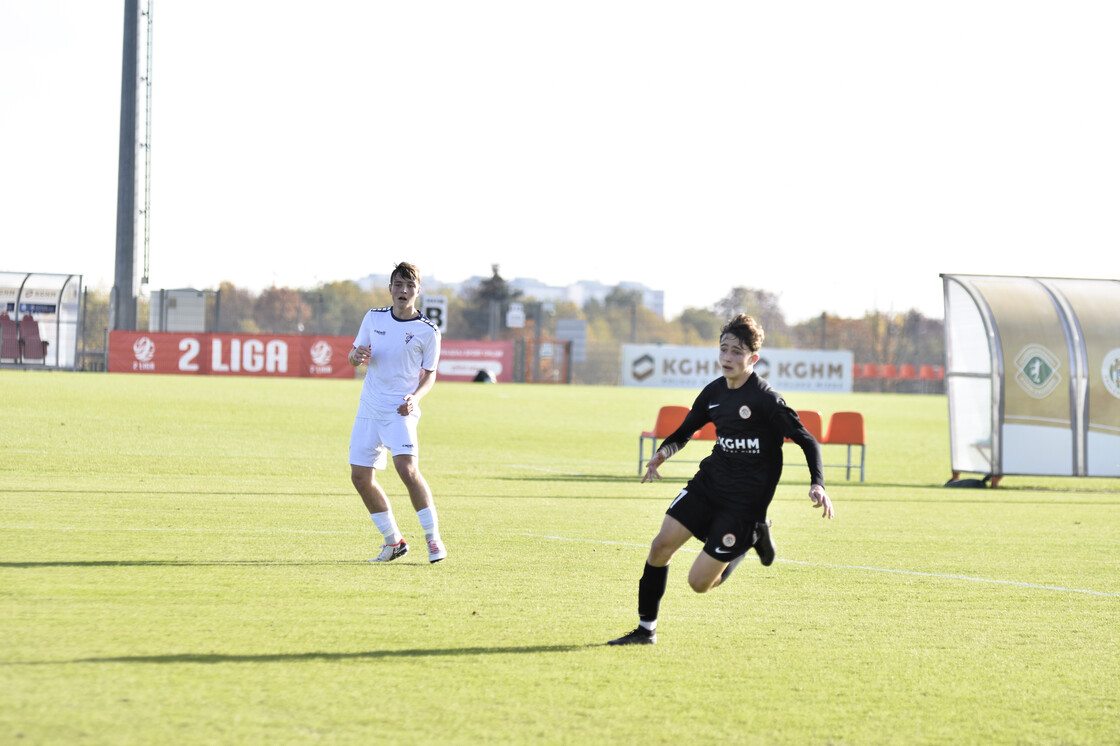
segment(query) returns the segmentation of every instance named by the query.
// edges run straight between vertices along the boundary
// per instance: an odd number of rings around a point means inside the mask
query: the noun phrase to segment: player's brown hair
[[[401,262],[395,266],[390,276],[390,285],[398,275],[401,279],[408,280],[413,280],[419,284],[421,280],[419,269],[415,265],[405,262]]]
[[[765,337],[765,332],[757,320],[750,316],[740,313],[729,321],[721,330],[720,339],[726,334],[731,334],[736,337],[749,349],[754,353],[759,352]]]

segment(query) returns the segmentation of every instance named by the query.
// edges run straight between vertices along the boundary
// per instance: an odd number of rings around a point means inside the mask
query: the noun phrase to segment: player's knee
[[[707,580],[703,580],[690,578],[688,583],[693,591],[699,594],[707,593],[713,586]]]
[[[398,474],[401,479],[403,484],[410,489],[422,486],[424,481],[418,469],[413,466],[406,468],[398,468]]]
[[[374,483],[373,469],[352,468],[351,473],[351,480],[353,485],[360,490]]]
[[[676,548],[670,542],[664,541],[659,534],[651,544],[649,556],[649,562],[655,566],[664,566],[671,560]]]
[[[699,594],[705,593],[713,589],[719,584],[720,576],[714,578],[708,577],[705,573],[690,572],[688,580],[690,586],[693,591]]]

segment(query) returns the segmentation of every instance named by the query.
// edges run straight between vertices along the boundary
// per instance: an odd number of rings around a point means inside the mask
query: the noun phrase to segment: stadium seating
[[[16,363],[20,362],[20,345],[18,335],[17,323],[5,311],[0,313],[0,361]]]
[[[942,366],[924,365],[920,365],[918,371],[918,379],[921,383],[923,392],[938,391],[943,390],[944,370]]]
[[[22,362],[35,361],[45,364],[48,343],[41,340],[38,324],[30,314],[25,314],[19,323],[20,352]]]
[[[846,468],[846,479],[850,480],[852,470],[858,468],[861,482],[865,479],[866,436],[864,420],[860,412],[845,411],[834,413],[830,416],[826,433],[821,445],[843,445],[847,447],[847,459],[845,464],[824,464],[828,466],[834,466]],[[860,456],[858,464],[853,463],[853,446],[860,446]]]
[[[940,393],[943,389],[944,372],[942,366],[926,364],[906,363],[897,364],[853,363],[853,391],[866,391],[912,393]]]
[[[939,381],[944,379],[944,372],[941,366],[925,365],[920,365],[918,372],[918,378],[922,380]]]

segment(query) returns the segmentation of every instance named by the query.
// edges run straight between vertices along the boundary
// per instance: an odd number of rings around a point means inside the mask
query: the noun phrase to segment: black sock
[[[666,589],[667,583],[668,565],[661,567],[654,567],[647,562],[642,576],[639,583],[638,608],[640,621],[653,622],[657,620],[660,602]]]

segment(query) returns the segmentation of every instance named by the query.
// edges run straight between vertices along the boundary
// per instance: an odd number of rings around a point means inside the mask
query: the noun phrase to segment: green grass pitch
[[[771,510],[779,561],[765,569],[751,555],[727,585],[703,596],[690,591],[685,577],[699,544],[685,545],[670,573],[656,647],[614,648],[603,644],[635,626],[638,575],[664,509],[696,465],[669,462],[658,485],[639,484],[636,441],[662,403],[690,404],[695,390],[439,383],[423,403],[422,465],[436,497],[449,559],[429,566],[415,516],[395,474],[382,474],[400,524],[415,550],[398,563],[369,565],[380,541],[349,482],[347,444],[360,382],[0,371],[0,744],[344,744],[399,743],[1098,744],[1120,739],[1120,512],[1116,481],[1007,477],[998,490],[949,490],[947,407],[943,396],[786,393],[793,408],[864,411],[869,426],[868,482],[845,481],[842,469],[825,470],[838,514],[830,523],[811,508],[801,453],[788,445],[785,478]]]

